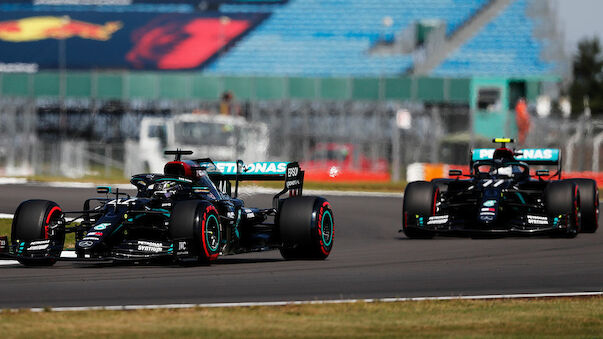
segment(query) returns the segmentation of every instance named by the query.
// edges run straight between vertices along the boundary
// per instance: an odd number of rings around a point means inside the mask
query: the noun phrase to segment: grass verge
[[[340,337],[357,338],[374,337],[378,338],[399,337],[447,337],[504,338],[521,337],[537,338],[564,337],[579,337],[600,338],[603,331],[603,297],[572,298],[544,299],[423,301],[415,302],[333,304],[327,305],[298,305],[266,307],[210,308],[170,310],[55,312],[32,313],[27,311],[15,312],[4,311],[0,313],[0,331],[5,338],[55,337],[68,338],[74,337],[165,338],[196,338],[201,337],[224,338],[261,338],[265,337],[288,338],[311,338]]]

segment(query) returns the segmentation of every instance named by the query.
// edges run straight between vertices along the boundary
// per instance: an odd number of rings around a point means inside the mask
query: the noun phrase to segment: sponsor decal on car
[[[488,200],[483,203],[484,208],[485,207],[492,207],[496,205],[496,200]]]
[[[427,225],[446,224],[448,221],[449,217],[448,215],[445,215],[441,216],[433,216],[429,217],[428,222],[427,220]]]
[[[85,236],[100,237],[103,235],[103,232],[90,232]]]
[[[152,252],[157,253],[163,251],[163,244],[161,243],[145,241],[137,241],[137,248],[139,251]]]
[[[515,156],[515,159],[523,161],[538,161],[555,162],[559,161],[559,149],[522,149],[517,151],[520,155]],[[485,160],[491,160],[493,157],[495,149],[474,149],[472,153],[472,161]]]
[[[6,236],[0,236],[0,252],[5,252],[8,248],[8,237]]]
[[[548,225],[548,218],[543,216],[541,216],[527,215],[527,221],[529,224],[544,225]]]
[[[27,251],[33,251],[40,250],[44,250],[48,248],[50,243],[50,240],[43,240],[41,241],[34,241],[30,243],[29,244],[29,248],[28,246]]]
[[[300,185],[300,181],[298,180],[289,180],[291,181],[286,181],[286,187],[289,188],[296,186],[299,186]]]
[[[99,231],[105,230],[105,229],[111,225],[111,223],[102,223],[97,225],[92,229]]]
[[[271,175],[281,175],[286,174],[288,162],[257,162],[249,164],[245,165],[245,169],[241,171],[240,175],[256,175],[260,174]],[[217,169],[224,174],[234,175],[237,171],[237,166],[236,162],[215,162]]]
[[[91,247],[94,243],[93,241],[87,240],[83,240],[78,243],[78,246],[82,248],[87,248]]]

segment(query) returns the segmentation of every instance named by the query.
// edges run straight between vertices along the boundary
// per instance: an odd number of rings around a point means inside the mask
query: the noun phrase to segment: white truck
[[[164,155],[166,149],[172,150],[177,149],[192,150],[195,157],[202,158],[210,157],[214,160],[229,160],[241,159],[247,162],[266,161],[269,139],[267,126],[263,123],[250,123],[244,117],[203,114],[184,114],[166,118],[147,117],[141,120],[139,138],[135,141],[131,140],[126,143],[125,162],[125,174],[149,172],[161,173],[166,162],[173,159]]]

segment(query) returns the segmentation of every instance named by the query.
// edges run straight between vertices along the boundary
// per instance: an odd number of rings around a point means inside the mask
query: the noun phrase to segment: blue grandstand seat
[[[447,32],[452,32],[487,2],[487,0],[383,0],[374,2],[363,0],[294,0],[285,5],[223,4],[219,10],[226,13],[245,12],[252,13],[273,12],[269,18],[235,46],[225,55],[217,60],[205,70],[211,73],[223,74],[278,75],[313,76],[364,76],[393,75],[403,73],[412,66],[413,60],[411,55],[374,56],[367,52],[379,38],[394,36],[414,22],[421,19],[438,19],[447,22]],[[393,25],[387,28],[382,24],[383,18],[388,16],[393,19]]]
[[[529,18],[526,13],[527,0],[516,0],[469,41],[451,55],[438,67],[434,70],[433,75],[438,76],[447,76],[496,75],[504,74],[509,75],[539,75],[553,72],[556,66],[554,63],[541,60],[540,55],[542,48],[548,42],[536,40],[533,36],[534,21]]]

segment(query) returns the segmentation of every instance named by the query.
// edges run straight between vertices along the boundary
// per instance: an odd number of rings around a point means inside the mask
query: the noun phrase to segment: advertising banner
[[[14,12],[0,12],[0,63],[8,68],[11,64],[34,65],[36,69],[57,69],[63,65],[68,69],[116,69],[171,70],[201,69],[266,18],[267,14],[231,14],[225,16],[217,12],[181,13],[160,14],[156,13],[110,12],[60,12],[54,11],[44,12],[34,11]]]

